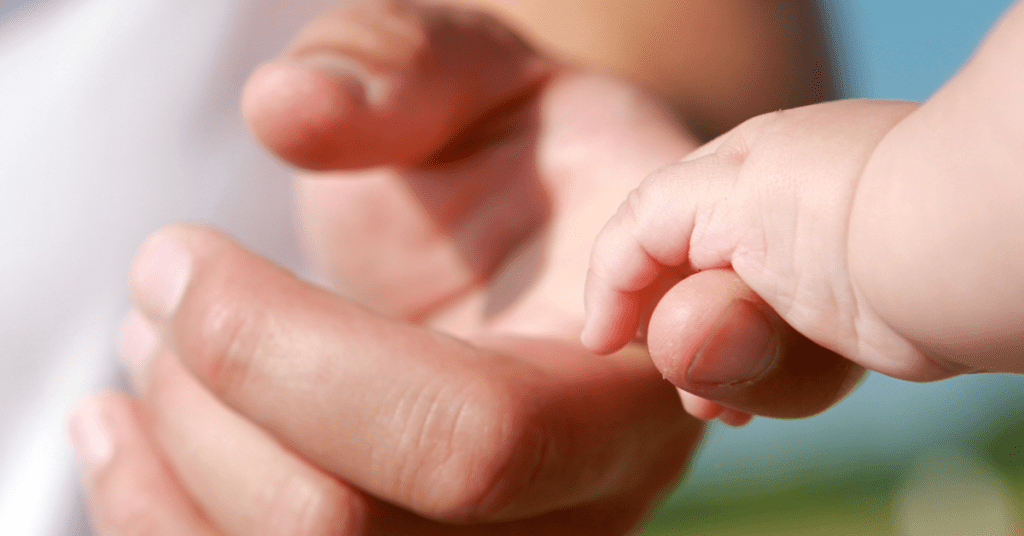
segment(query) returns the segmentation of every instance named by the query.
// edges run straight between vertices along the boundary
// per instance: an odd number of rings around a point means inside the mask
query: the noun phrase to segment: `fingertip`
[[[435,10],[410,2],[343,2],[338,8],[328,10],[302,30],[282,58],[260,67],[250,78],[243,92],[242,114],[257,138],[286,162],[312,170],[352,170],[387,165],[414,165],[422,163],[484,120],[536,88],[554,69],[528,47],[487,20],[448,8]]]
[[[616,352],[626,345],[636,333],[639,325],[639,308],[637,304],[623,297],[602,296],[598,293],[592,293],[588,296],[586,320],[580,336],[581,343],[590,351],[600,355],[606,355]]]
[[[623,346],[621,345],[616,346],[615,341],[611,340],[609,336],[609,331],[600,327],[601,321],[588,314],[586,322],[580,336],[580,341],[585,348],[594,353],[600,355],[607,355],[614,352]]]
[[[580,341],[584,348],[594,353],[603,355],[603,342],[596,333],[594,328],[592,326],[592,321],[588,318],[580,335]]]
[[[732,427],[737,428],[742,427],[748,424],[753,420],[754,416],[749,413],[729,408],[725,408],[719,417],[722,422]]]
[[[110,462],[113,457],[115,449],[114,428],[110,413],[112,406],[118,402],[109,394],[91,395],[81,402],[74,410],[68,422],[68,428],[72,445],[87,475],[94,475]]]
[[[316,69],[294,62],[278,61],[263,65],[252,74],[244,89],[242,99],[242,115],[254,135],[270,150],[287,162],[308,169],[323,170],[342,165],[360,166],[366,149],[359,136],[367,114],[362,86],[355,79],[329,75]]]
[[[725,410],[724,406],[717,403],[679,389],[678,391],[685,410],[692,416],[703,421],[710,421],[719,417]]]
[[[186,534],[201,536],[213,536],[216,532],[180,486],[176,478],[164,461],[147,430],[145,417],[137,402],[121,393],[106,392],[88,396],[76,409],[69,423],[72,442],[81,460],[92,525],[97,534],[151,534],[155,536]]]

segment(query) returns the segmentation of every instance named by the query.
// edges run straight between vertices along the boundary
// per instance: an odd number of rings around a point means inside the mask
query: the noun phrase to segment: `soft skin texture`
[[[208,228],[181,225],[155,233],[138,252],[131,281],[138,308],[124,325],[121,348],[139,391],[138,399],[103,394],[87,401],[71,423],[85,466],[91,508],[102,536],[124,534],[628,534],[680,475],[701,438],[702,425],[685,414],[671,385],[665,382],[640,344],[609,357],[594,356],[577,342],[583,322],[582,291],[590,243],[619,202],[649,169],[680,158],[697,146],[662,108],[644,94],[615,80],[564,68],[532,52],[503,28],[480,16],[395,2],[362,4],[327,13],[312,23],[286,55],[253,75],[245,97],[245,112],[255,133],[273,150],[293,163],[325,171],[300,178],[298,192],[309,249],[335,290],[306,284]],[[759,382],[728,387],[738,406],[765,413],[809,414],[839,398],[861,370],[826,352],[817,359],[825,368],[787,367]],[[708,311],[720,311],[749,289],[725,278],[705,280],[699,290]],[[747,315],[728,325],[740,335],[762,318]],[[702,332],[678,332],[681,345],[700,339]],[[804,396],[780,399],[779,388]],[[345,40],[360,31],[370,40]]]
[[[788,324],[810,340],[872,370],[908,380],[929,381],[974,371],[1024,372],[1024,318],[1019,314],[1024,300],[1024,175],[1024,111],[1019,102],[1024,90],[1024,74],[1012,67],[1024,63],[1024,6],[1013,7],[963,70],[925,104],[878,101],[840,101],[759,116],[644,180],[603,229],[594,247],[586,292],[588,319],[582,338],[588,347],[601,353],[616,350],[633,337],[651,298],[644,291],[663,274],[730,269]],[[659,342],[674,339],[680,323],[660,318],[685,316],[695,305],[679,299],[657,305],[648,335],[653,359],[670,380],[681,388],[715,400],[693,373],[700,350]],[[777,369],[760,355],[773,338],[767,334],[764,345],[743,348],[727,358],[737,374],[715,377],[716,382],[729,383]]]

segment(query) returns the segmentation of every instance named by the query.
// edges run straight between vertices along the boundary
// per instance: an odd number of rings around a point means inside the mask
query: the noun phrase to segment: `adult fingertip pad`
[[[335,157],[334,152],[337,148],[336,138],[353,110],[364,108],[364,91],[358,80],[331,75],[313,66],[290,62],[275,62],[263,66],[254,72],[246,86],[242,100],[242,113],[253,134],[273,152],[286,161],[305,168],[318,169],[330,167]]]

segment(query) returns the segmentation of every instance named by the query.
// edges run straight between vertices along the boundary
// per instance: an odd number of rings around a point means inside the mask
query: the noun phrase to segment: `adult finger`
[[[152,439],[146,432],[145,414],[135,402],[120,394],[107,393],[93,396],[79,406],[70,423],[72,441],[82,460],[87,495],[94,529],[99,536],[124,536],[142,534],[157,536],[214,536],[218,533],[181,487],[170,467],[164,462]]]
[[[507,29],[485,15],[450,7],[425,6],[402,0],[348,2],[319,16],[301,32],[281,58],[258,69],[248,82],[243,99],[243,112],[250,126],[260,140],[288,162],[310,169],[352,169],[383,165],[418,164],[430,158],[445,160],[445,153],[458,153],[466,147],[451,145],[458,135],[514,106],[521,97],[533,91],[552,69],[552,65]],[[502,132],[478,132],[469,143],[479,143]]]
[[[510,339],[489,341],[489,348],[471,345],[419,327],[382,319],[357,306],[305,284],[211,231],[197,228],[174,228],[158,233],[143,246],[133,270],[132,285],[142,310],[188,367],[217,396],[317,465],[371,494],[430,518],[454,521],[500,521],[532,516],[628,494],[642,502],[651,500],[677,476],[700,435],[700,425],[682,415],[676,395],[651,366],[645,353],[634,351],[610,358],[595,358],[574,344]]]
[[[165,348],[150,349],[144,341],[155,341],[144,320],[133,314],[124,325],[122,340],[131,342],[122,345],[150,418],[148,427],[181,484],[210,520],[226,535],[375,535],[406,534],[447,536],[560,535],[579,530],[588,534],[620,535],[632,528],[645,512],[645,505],[636,501],[605,501],[522,520],[474,526],[444,524],[418,516],[368,496],[317,469],[262,430],[224,406],[183,369],[178,359]],[[150,359],[139,354],[156,351]]]
[[[688,392],[731,408],[759,415],[788,418],[809,416],[823,411],[848,394],[864,374],[862,367],[813,343],[788,326],[730,270],[715,269],[699,272],[683,280],[665,294],[655,309],[648,330],[648,345],[654,363],[672,383]]]
[[[364,534],[373,499],[320,471],[282,445],[266,432],[230,410],[203,388],[182,366],[179,360],[165,348],[149,343],[158,339],[144,319],[134,312],[122,328],[122,348],[149,414],[152,434],[183,487],[217,527],[226,535],[289,535]]]

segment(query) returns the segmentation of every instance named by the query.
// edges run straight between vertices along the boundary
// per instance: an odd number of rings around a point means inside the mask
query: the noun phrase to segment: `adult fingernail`
[[[755,382],[775,366],[780,356],[780,339],[768,316],[751,301],[739,298],[731,304],[697,352],[693,362],[687,372],[687,380],[695,384],[736,386]]]
[[[297,57],[295,61],[328,76],[341,85],[354,98],[374,107],[380,106],[388,99],[393,88],[393,82],[389,77],[368,68],[363,64],[353,59],[340,54],[316,52],[307,54]]]
[[[118,349],[126,364],[136,388],[142,388],[147,371],[159,341],[159,335],[150,323],[137,311],[132,311],[125,320],[122,325],[118,340]]]
[[[81,460],[88,470],[95,470],[103,466],[112,458],[114,451],[114,443],[111,429],[99,403],[93,400],[89,400],[82,404],[75,412],[70,422],[70,433],[72,444]]]
[[[183,243],[168,232],[160,232],[149,238],[140,249],[136,256],[131,275],[130,282],[140,306],[149,313],[161,318],[169,318],[175,312],[188,285],[191,273],[192,265],[190,252]]]

